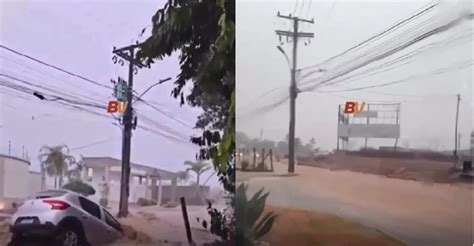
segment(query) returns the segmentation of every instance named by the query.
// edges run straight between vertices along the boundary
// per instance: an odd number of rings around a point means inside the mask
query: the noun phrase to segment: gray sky
[[[286,15],[296,10],[296,14],[301,17],[316,20],[314,25],[306,24],[302,26],[304,32],[315,32],[315,37],[308,46],[304,46],[305,39],[300,42],[298,50],[298,68],[317,64],[355,45],[384,30],[428,3],[428,1],[249,1],[238,1],[237,8],[237,130],[242,131],[253,137],[259,137],[263,128],[263,138],[282,141],[288,132],[289,101],[272,110],[254,112],[256,108],[271,104],[288,95],[290,71],[284,57],[276,48],[279,43],[275,30],[290,30],[290,22],[276,17],[278,11]],[[465,69],[433,76],[419,78],[395,85],[352,92],[324,93],[306,92],[298,95],[296,107],[296,136],[307,142],[312,136],[323,150],[336,148],[337,120],[337,105],[345,103],[349,99],[360,101],[394,101],[401,102],[401,135],[399,146],[406,142],[410,147],[452,149],[454,145],[454,126],[456,106],[456,94],[461,93],[459,129],[463,149],[469,146],[469,135],[472,128],[472,66]],[[422,45],[440,41],[471,31],[471,37],[463,41],[435,48],[415,57],[410,64],[373,76],[351,82],[341,87],[329,86],[320,89],[329,90],[352,88],[384,83],[434,71],[467,60],[472,60],[472,21],[462,24],[443,34],[434,36],[400,54],[417,49]],[[434,12],[435,20],[442,22],[459,14],[458,10],[465,10],[470,2],[456,3],[444,3]],[[369,146],[381,144],[393,145],[394,140],[369,140]],[[283,48],[290,57],[292,44],[284,43]],[[335,62],[326,68],[330,71],[341,64]],[[372,45],[363,50],[370,50],[379,47]],[[274,88],[279,88],[271,93],[263,95]],[[408,25],[410,29],[419,21]],[[405,29],[397,35],[407,34]],[[352,62],[350,58],[342,61]],[[386,36],[391,38],[400,36]]]
[[[119,77],[127,78],[128,69],[112,62],[112,46],[121,47],[144,39],[138,36],[142,28],[150,26],[152,15],[167,1],[66,1],[16,1],[0,0],[1,8],[1,44],[111,87],[110,80]],[[22,145],[26,145],[33,162],[32,170],[39,170],[36,158],[40,147],[45,144],[50,145],[67,144],[71,149],[104,140],[109,141],[75,151],[75,155],[121,157],[121,129],[111,124],[115,121],[72,110],[52,102],[41,101],[31,96],[25,95],[32,100],[26,100],[4,94],[6,88],[0,88],[0,147],[3,152],[7,151],[8,141],[12,141],[13,150],[20,154]],[[1,49],[0,56],[1,72],[34,82],[65,93],[78,95],[82,98],[100,101],[105,107],[111,98],[111,91],[46,67]],[[133,132],[131,161],[173,171],[184,170],[183,161],[195,159],[196,147],[189,143],[172,141],[140,129]],[[166,112],[193,126],[200,109],[180,107],[178,101],[170,97],[173,84],[169,82],[151,89],[144,98]],[[151,70],[140,70],[134,81],[134,89],[141,93],[149,86],[166,77],[175,77],[179,72],[177,55],[156,63]],[[183,138],[189,138],[195,131],[176,122],[143,104],[137,104],[135,108],[140,113],[153,120],[174,130]],[[140,117],[137,123],[153,129],[158,128]],[[213,185],[219,184],[214,177],[209,183]],[[106,116],[106,110],[97,110]],[[144,37],[150,34],[150,27]],[[212,173],[208,172],[204,178]]]

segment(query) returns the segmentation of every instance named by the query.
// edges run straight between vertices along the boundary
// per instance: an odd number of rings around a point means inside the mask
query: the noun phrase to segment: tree
[[[211,169],[212,167],[206,162],[201,160],[196,162],[187,161],[183,164],[189,166],[186,171],[186,172],[190,172],[191,171],[195,173],[197,177],[196,183],[199,187],[200,183],[200,176],[205,172]]]
[[[183,182],[187,182],[189,179],[189,173],[186,171],[178,171],[177,173],[177,177],[178,181]]]
[[[315,144],[316,146],[316,142],[314,138],[314,137],[310,139],[309,143],[312,149],[313,147],[314,149]]]
[[[191,141],[201,147],[198,157],[202,160],[211,159],[216,170],[220,181],[226,191],[230,193],[230,206],[234,207],[235,181],[235,159],[234,155],[235,145],[235,7],[235,1],[215,0],[179,0],[168,2],[163,8],[158,10],[152,18],[152,34],[144,43],[140,44],[137,56],[143,63],[149,66],[156,60],[160,60],[170,56],[176,51],[180,51],[179,57],[181,70],[175,82],[171,95],[179,99],[182,106],[186,101],[190,106],[201,107],[204,112],[198,117],[195,127],[203,131],[202,136],[192,136]],[[208,211],[212,218],[210,223],[224,224],[233,219],[215,212],[210,207]],[[189,87],[184,85],[192,82],[192,88],[189,94],[185,95]],[[230,237],[222,239],[228,242],[235,241]]]
[[[170,1],[152,17],[152,34],[138,47],[137,58],[150,67],[156,60],[161,60],[179,50],[180,52],[179,58],[181,69],[171,93],[173,97],[180,99],[180,103],[203,108],[203,113],[198,117],[195,127],[203,130],[203,135],[191,137],[191,142],[200,145],[202,149],[199,154],[199,159],[212,159],[220,180],[226,190],[235,193],[235,164],[233,155],[235,147],[235,38],[235,1],[215,0],[196,1],[192,0],[182,0],[180,1]],[[193,85],[190,93],[185,96],[185,86],[189,81]],[[211,137],[224,133],[222,137],[217,138]],[[209,128],[218,130],[213,132]],[[210,141],[211,138],[216,141]]]
[[[300,138],[295,138],[294,142],[295,146],[295,149],[299,149],[302,145],[302,142]]]
[[[235,139],[235,140],[237,144],[238,145],[242,145],[247,146],[251,140],[250,139],[245,133],[241,132],[236,132]]]
[[[73,156],[69,155],[69,149],[66,145],[54,146],[50,147],[45,145],[40,150],[40,155],[38,156],[40,160],[42,168],[49,177],[54,176],[55,180],[55,188],[62,187],[63,176],[67,174],[68,168],[71,164],[76,162]]]
[[[279,154],[283,156],[288,154],[288,143],[284,141],[281,141],[277,143],[277,150]]]

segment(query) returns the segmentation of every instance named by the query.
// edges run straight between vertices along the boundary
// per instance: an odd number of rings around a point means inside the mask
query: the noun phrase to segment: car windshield
[[[59,197],[67,193],[66,191],[58,190],[48,190],[46,191],[42,191],[35,195],[35,198],[38,199],[50,198]]]

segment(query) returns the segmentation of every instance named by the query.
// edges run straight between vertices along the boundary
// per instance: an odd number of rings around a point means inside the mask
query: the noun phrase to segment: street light
[[[169,78],[163,79],[161,80],[147,88],[139,97],[141,98],[142,97],[152,88],[158,85],[168,81],[171,80],[171,77],[167,77]]]

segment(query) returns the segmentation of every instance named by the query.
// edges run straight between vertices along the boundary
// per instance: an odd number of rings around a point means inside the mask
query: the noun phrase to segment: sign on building
[[[367,139],[372,138],[391,138],[395,139],[395,147],[396,147],[400,133],[400,104],[367,104],[363,103],[364,107],[357,108],[358,110],[347,110],[347,103],[344,105],[339,105],[338,116],[337,147],[339,150],[339,143],[341,139],[346,145],[350,138],[365,138],[367,148]],[[352,107],[355,109],[356,106]]]

